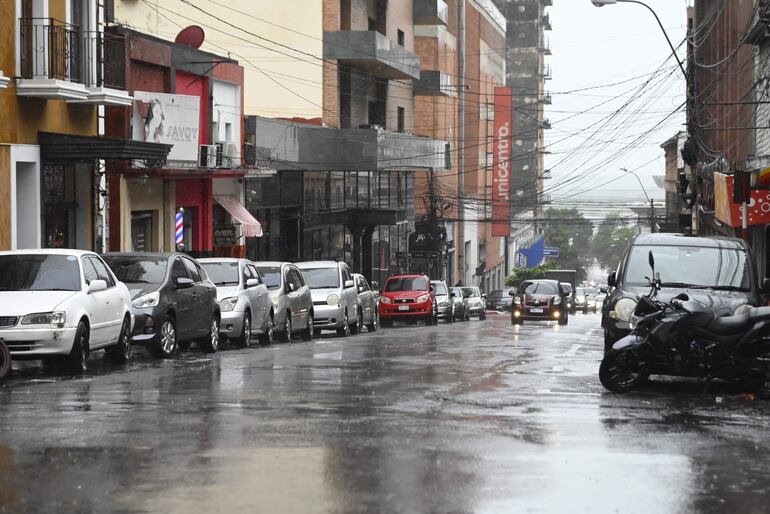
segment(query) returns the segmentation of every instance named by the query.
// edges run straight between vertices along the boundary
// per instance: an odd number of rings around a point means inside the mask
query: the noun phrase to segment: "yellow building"
[[[106,80],[104,62],[115,62],[102,31],[103,13],[98,0],[3,0],[0,4],[0,179],[0,249],[55,247],[100,249],[103,238],[103,201],[100,159],[120,155],[121,148],[98,137],[105,105],[131,105],[131,99],[119,84]]]
[[[201,49],[238,60],[245,72],[244,113],[272,118],[320,118],[322,114],[322,65],[319,59],[323,55],[322,30],[322,2],[318,0],[283,0],[279,1],[231,0],[192,0],[188,4],[175,0],[114,0],[114,16],[111,21],[160,38],[172,41],[185,26],[198,25],[205,31],[206,37]]]

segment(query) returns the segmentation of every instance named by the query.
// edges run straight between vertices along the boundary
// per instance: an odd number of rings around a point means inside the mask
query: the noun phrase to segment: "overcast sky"
[[[546,155],[546,168],[551,169],[553,178],[546,185],[555,203],[583,203],[605,202],[617,205],[619,199],[644,202],[644,195],[636,179],[629,175],[623,177],[620,168],[636,169],[648,193],[657,199],[663,199],[663,190],[656,187],[651,176],[664,174],[664,159],[660,144],[684,128],[684,111],[663,120],[666,116],[684,102],[684,80],[673,59],[666,62],[665,67],[640,95],[633,94],[664,62],[671,52],[652,14],[642,6],[634,4],[617,4],[597,8],[588,0],[556,0],[549,9],[553,31],[545,32],[554,53],[545,60],[551,66],[553,79],[546,82],[546,88],[553,92],[553,104],[546,107],[546,116],[553,123],[553,129],[546,131],[546,143],[551,154]],[[686,0],[646,0],[656,11],[676,47],[686,36]],[[623,82],[617,85],[568,94],[561,93],[578,89]],[[619,115],[608,117],[630,99],[632,103]],[[683,44],[678,50],[684,60],[685,48]]]

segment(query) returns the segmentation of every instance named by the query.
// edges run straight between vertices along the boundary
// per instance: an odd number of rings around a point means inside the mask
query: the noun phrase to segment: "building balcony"
[[[448,7],[444,0],[414,0],[413,7],[413,21],[414,25],[447,25],[448,21]]]
[[[544,7],[548,7],[553,5],[553,1],[551,0],[543,0],[543,5]]]
[[[545,14],[542,18],[543,30],[550,31],[552,30],[552,27],[549,14]]]
[[[68,102],[124,106],[131,105],[132,99],[125,90],[125,76],[124,45],[118,45],[102,33],[80,31],[77,27],[51,19],[20,19],[20,77],[17,87],[17,95],[51,99],[62,99]],[[111,79],[105,77],[106,72]]]
[[[552,73],[550,65],[549,65],[544,66],[541,77],[545,80],[551,80],[552,78]]]
[[[552,127],[552,125],[550,119],[544,119],[541,123],[541,128],[547,130],[551,129]]]
[[[544,104],[545,105],[551,105],[552,103],[552,95],[549,93],[544,93],[544,94],[540,96],[540,103]]]
[[[419,80],[414,80],[414,95],[427,96],[441,96],[446,97],[451,96],[455,96],[455,92],[451,83],[451,76],[444,72],[437,70],[421,70]]]
[[[420,79],[420,61],[418,56],[376,31],[334,31],[323,33],[323,59],[335,59],[342,63],[357,66],[366,70],[374,76],[386,79]]]
[[[540,46],[540,51],[545,55],[552,55],[552,51],[550,46],[550,42],[548,39],[544,39],[544,40]]]

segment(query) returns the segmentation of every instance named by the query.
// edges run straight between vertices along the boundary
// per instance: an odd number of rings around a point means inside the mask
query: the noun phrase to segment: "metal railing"
[[[20,59],[21,77],[25,79],[57,79],[80,83],[92,87],[108,87],[116,89],[125,89],[125,44],[123,36],[93,32],[81,31],[78,26],[68,24],[52,18],[21,18],[19,22],[20,26]]]

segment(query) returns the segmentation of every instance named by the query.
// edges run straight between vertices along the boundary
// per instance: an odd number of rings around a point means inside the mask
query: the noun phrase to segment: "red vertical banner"
[[[512,126],[512,89],[508,87],[495,87],[494,94],[494,123],[493,148],[492,199],[492,237],[510,237],[511,189],[511,160]]]

